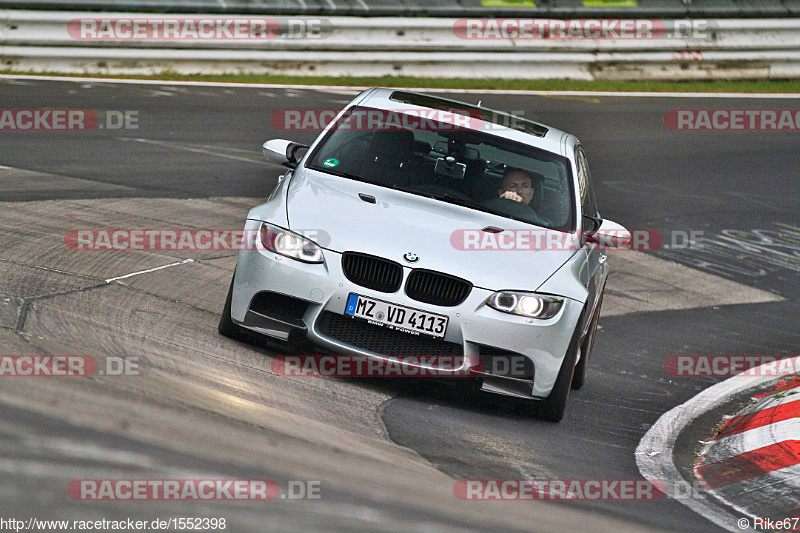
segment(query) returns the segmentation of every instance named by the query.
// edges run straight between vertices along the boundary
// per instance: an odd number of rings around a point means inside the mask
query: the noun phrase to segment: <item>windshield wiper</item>
[[[343,171],[336,171],[328,168],[324,168],[313,165],[309,165],[308,168],[313,170],[322,172],[344,178],[350,179],[364,183],[373,184],[371,185],[388,186],[384,184],[376,181],[367,179],[362,176]]]
[[[348,172],[340,171],[336,171],[329,168],[320,167],[315,165],[310,165],[307,167],[313,170],[322,172],[330,174],[341,177],[362,181],[368,181],[360,176]]]

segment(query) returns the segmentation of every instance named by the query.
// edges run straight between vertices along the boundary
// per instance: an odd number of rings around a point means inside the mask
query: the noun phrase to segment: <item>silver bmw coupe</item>
[[[294,346],[309,345],[329,353],[399,361],[405,365],[425,365],[424,356],[460,356],[453,372],[466,370],[484,391],[536,401],[534,411],[546,420],[559,421],[563,416],[569,392],[584,385],[608,272],[606,246],[623,246],[631,236],[622,226],[601,218],[596,205],[585,154],[576,136],[527,120],[478,106],[403,90],[376,88],[363,91],[333,119],[310,147],[286,140],[271,140],[262,145],[266,159],[289,168],[265,203],[249,211],[244,233],[255,236],[252,245],[241,248],[218,331],[235,339],[248,330]]]

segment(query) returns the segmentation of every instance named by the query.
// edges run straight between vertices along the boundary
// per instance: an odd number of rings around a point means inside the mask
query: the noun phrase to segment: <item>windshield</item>
[[[570,171],[567,158],[480,131],[401,112],[355,107],[338,120],[308,160],[307,168],[400,190],[542,226],[562,230],[574,229]]]

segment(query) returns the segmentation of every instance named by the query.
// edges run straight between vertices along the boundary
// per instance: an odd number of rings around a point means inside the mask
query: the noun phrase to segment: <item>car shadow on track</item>
[[[415,379],[406,386],[404,393],[418,401],[434,403],[476,414],[493,416],[518,418],[523,417],[537,418],[540,414],[540,402],[538,401],[493,394],[480,391],[480,381],[476,379],[463,379]]]

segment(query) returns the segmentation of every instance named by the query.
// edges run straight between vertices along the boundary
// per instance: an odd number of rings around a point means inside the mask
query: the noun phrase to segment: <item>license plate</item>
[[[444,337],[446,331],[448,320],[447,316],[427,312],[393,304],[351,293],[348,298],[345,314],[354,317],[365,319],[371,323],[404,332],[417,335],[422,334],[438,338]]]

